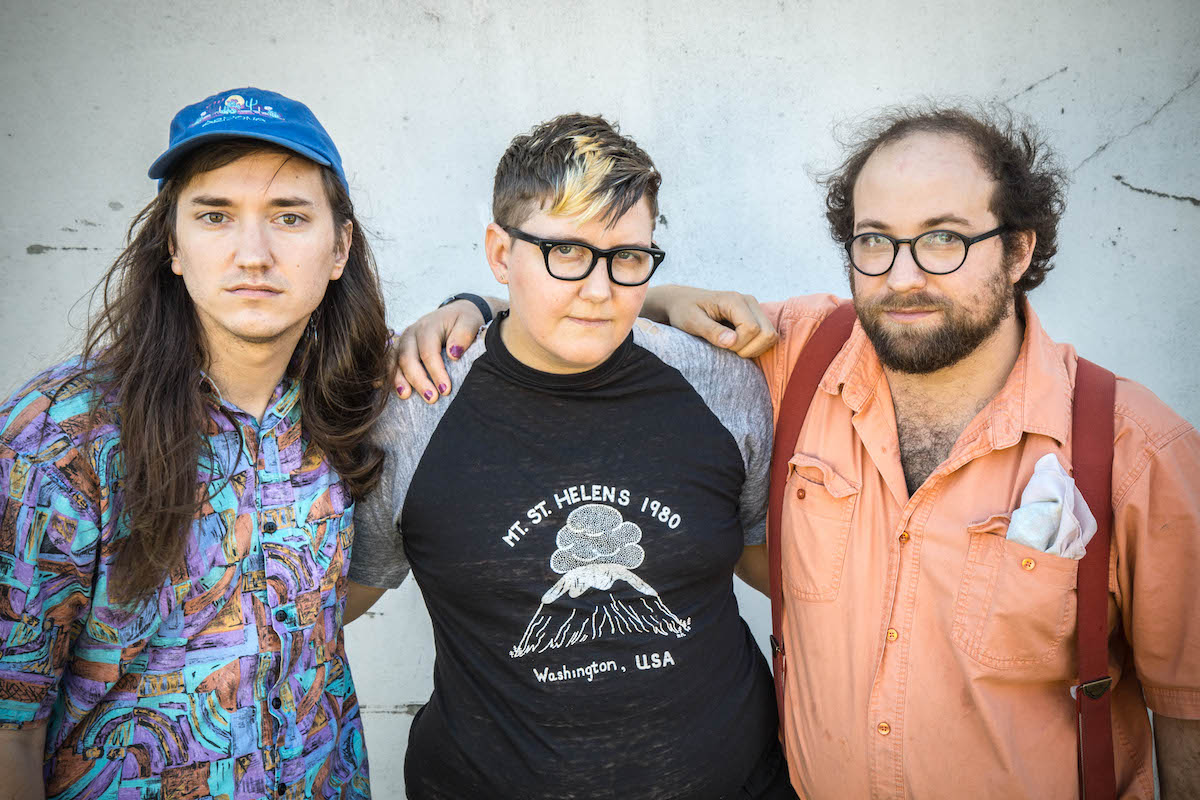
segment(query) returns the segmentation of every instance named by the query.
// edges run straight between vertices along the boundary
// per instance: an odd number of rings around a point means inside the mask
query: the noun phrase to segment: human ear
[[[1036,233],[1031,230],[1017,232],[1021,250],[1015,256],[1009,264],[1010,282],[1014,285],[1019,282],[1029,268],[1036,245]]]
[[[178,276],[182,276],[182,269],[179,257],[176,252],[175,244],[172,237],[168,237],[168,249],[170,257],[170,267],[172,272]]]
[[[511,253],[512,237],[496,223],[492,221],[485,230],[485,254],[490,268],[497,282],[507,285],[509,272],[508,261]]]
[[[336,233],[337,240],[334,253],[334,267],[330,276],[330,280],[336,280],[340,278],[348,261],[352,239],[353,223],[347,220]]]

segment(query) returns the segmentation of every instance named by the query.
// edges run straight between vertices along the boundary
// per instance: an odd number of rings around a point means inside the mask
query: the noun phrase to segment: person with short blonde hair
[[[1046,279],[1058,248],[1066,176],[1035,127],[1004,111],[933,105],[892,108],[863,125],[843,164],[825,178],[827,217],[833,239],[844,250],[854,313],[852,331],[822,375],[787,463],[780,528],[783,651],[788,665],[780,714],[793,786],[810,798],[1077,797],[1080,791],[1075,687],[1110,695],[1114,774],[1088,776],[1112,783],[1119,798],[1153,798],[1156,771],[1163,798],[1200,797],[1200,640],[1194,629],[1200,601],[1190,582],[1200,567],[1200,433],[1144,387],[1126,378],[1116,379],[1112,450],[1112,538],[1107,587],[1107,675],[1079,675],[1076,636],[1080,564],[1103,508],[1089,509],[1073,480],[1081,447],[1071,424],[1080,361],[1073,347],[1050,339],[1027,296]],[[646,315],[757,358],[782,421],[786,388],[820,325],[846,300],[822,294],[763,305],[739,293],[661,286],[647,292]],[[443,329],[451,342],[464,343],[479,323],[470,306],[428,315],[401,336],[406,380],[417,385],[440,367],[440,355],[427,346],[413,359],[411,343]],[[752,550],[742,567],[765,592],[765,555]]]
[[[601,118],[566,114],[514,139],[496,171],[493,221],[485,230],[485,252],[495,279],[509,288],[510,304],[451,368],[440,405],[392,400],[376,432],[388,456],[380,488],[358,510],[347,619],[352,619],[413,571],[431,615],[436,649],[433,696],[413,720],[405,765],[405,786],[410,798],[642,799],[793,798],[776,733],[777,721],[768,666],[738,612],[731,576],[747,552],[762,547],[771,416],[766,388],[754,366],[675,330],[636,322],[650,278],[666,256],[653,240],[660,175],[643,150]]]

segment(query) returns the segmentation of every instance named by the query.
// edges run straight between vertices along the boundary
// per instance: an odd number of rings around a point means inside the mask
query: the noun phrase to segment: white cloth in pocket
[[[1050,554],[1077,560],[1082,559],[1087,544],[1097,530],[1097,523],[1073,479],[1062,466],[1054,454],[1047,454],[1036,462],[1034,472],[1022,494],[1020,507],[1012,512],[1007,538]]]

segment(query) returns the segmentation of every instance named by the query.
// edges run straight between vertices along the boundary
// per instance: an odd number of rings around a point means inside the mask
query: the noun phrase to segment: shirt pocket
[[[955,607],[952,637],[956,645],[971,658],[989,668],[1047,680],[1072,678],[1075,671],[1076,588],[1078,561],[1049,554],[1005,538],[1011,515],[1001,514],[968,526],[969,548]]]
[[[832,467],[816,458],[798,453],[789,461],[789,473],[783,500],[782,519],[783,583],[789,590],[789,596],[801,601],[828,602],[836,599],[840,588],[852,519],[860,487],[835,471]]]

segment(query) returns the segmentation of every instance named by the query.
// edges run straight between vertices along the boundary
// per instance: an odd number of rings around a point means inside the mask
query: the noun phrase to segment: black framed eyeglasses
[[[942,275],[954,272],[965,262],[970,246],[976,243],[1006,232],[1006,226],[1001,226],[971,238],[951,230],[931,230],[911,239],[898,239],[879,232],[867,232],[856,235],[845,245],[851,264],[858,272],[868,276],[879,276],[888,272],[893,265],[900,245],[908,244],[914,261],[921,270],[931,274]]]
[[[640,286],[648,281],[665,257],[665,251],[655,247],[625,246],[604,250],[577,241],[544,239],[534,236],[514,227],[505,227],[505,231],[515,238],[536,245],[542,252],[547,270],[552,277],[568,281],[579,281],[588,277],[601,258],[605,259],[610,280],[614,283],[623,286]]]

